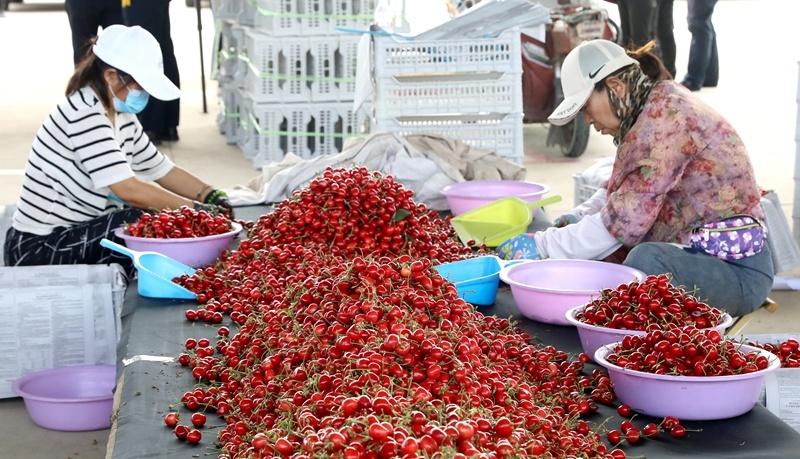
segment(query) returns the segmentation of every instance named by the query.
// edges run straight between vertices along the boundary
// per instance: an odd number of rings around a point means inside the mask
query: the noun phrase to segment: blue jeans
[[[756,255],[738,260],[725,261],[691,248],[682,248],[671,244],[654,242],[640,244],[631,250],[623,264],[653,275],[671,273],[671,283],[676,286],[684,286],[689,293],[696,289],[693,295],[711,306],[721,309],[735,317],[754,311],[762,304],[767,297],[773,285],[774,271],[771,252],[768,244]]]
[[[689,30],[692,36],[688,61],[688,70],[683,81],[696,87],[711,86],[717,86],[719,75],[719,66],[716,35],[712,22],[712,16],[717,0],[688,0],[688,13],[687,20]]]

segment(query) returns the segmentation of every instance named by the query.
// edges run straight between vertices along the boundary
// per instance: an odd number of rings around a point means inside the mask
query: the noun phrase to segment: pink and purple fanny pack
[[[704,225],[694,230],[690,238],[690,246],[695,249],[724,260],[737,260],[758,254],[766,242],[768,230],[757,218],[747,215],[737,215],[721,221]]]

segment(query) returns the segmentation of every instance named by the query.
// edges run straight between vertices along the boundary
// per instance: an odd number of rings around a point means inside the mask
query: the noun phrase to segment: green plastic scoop
[[[472,240],[478,245],[484,244],[488,247],[496,247],[506,240],[524,232],[533,220],[533,211],[547,205],[557,203],[563,199],[559,194],[530,203],[516,197],[506,197],[467,212],[451,219],[451,223],[461,241],[465,244]]]

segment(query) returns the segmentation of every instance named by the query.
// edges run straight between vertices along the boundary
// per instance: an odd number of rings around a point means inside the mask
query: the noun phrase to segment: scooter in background
[[[544,42],[523,32],[521,36],[522,46],[522,60],[523,110],[525,123],[544,123],[552,112],[564,98],[561,87],[560,76],[561,65],[569,52],[584,41],[601,38],[617,42],[620,36],[619,26],[609,18],[608,12],[594,1],[580,0],[558,0],[556,5],[550,7],[551,23],[547,25]],[[590,131],[582,116],[578,116],[564,126],[550,125],[546,142],[548,146],[559,146],[564,156],[574,158],[581,156],[587,147]]]

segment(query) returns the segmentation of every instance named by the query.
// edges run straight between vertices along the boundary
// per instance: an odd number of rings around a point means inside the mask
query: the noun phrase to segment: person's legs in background
[[[712,87],[718,85],[719,67],[716,38],[716,34],[712,22],[712,16],[717,0],[688,0],[687,4],[688,10],[687,20],[689,30],[692,35],[687,72],[681,84],[693,91],[699,90],[703,87]]]
[[[665,243],[643,243],[633,248],[628,255],[623,264],[642,271],[648,275],[671,274],[671,284],[678,286],[684,286],[686,291],[713,307],[724,310],[732,316],[737,317],[757,309],[767,297],[773,285],[774,270],[770,248],[767,244],[758,254],[738,260],[725,261],[699,251]]]
[[[88,49],[89,40],[97,35],[99,26],[104,28],[114,24],[121,24],[123,19],[120,0],[65,0],[65,8],[71,28],[73,51],[73,59],[75,66],[82,60]]]
[[[130,4],[122,8],[122,13],[124,21],[127,26],[139,25],[153,35],[160,44],[164,67],[164,73],[176,86],[180,87],[180,80],[177,62],[171,37],[169,10],[170,0],[130,0]],[[153,143],[157,144],[163,141],[178,141],[177,127],[179,123],[180,107],[180,99],[169,101],[162,101],[151,97],[146,107],[138,116],[143,128]]]
[[[72,37],[73,55],[73,59],[75,66],[79,63],[85,55],[88,48],[88,40],[97,34],[99,12],[87,5],[91,0],[65,0],[65,8],[70,26]]]
[[[658,42],[658,52],[666,68],[670,73],[674,79],[676,75],[676,44],[674,36],[673,6],[674,0],[658,0],[658,7],[656,25],[656,35]]]
[[[627,45],[631,27],[630,23],[629,14],[626,0],[621,1],[617,1],[617,5],[619,14],[620,22],[620,30],[621,38],[620,42],[624,48]]]
[[[95,4],[101,5],[100,10],[99,24],[103,29],[115,24],[123,24],[121,2],[118,0],[95,0]]]
[[[619,11],[623,41],[623,46],[627,48],[636,48],[644,45],[655,38],[657,11],[657,0],[618,0],[617,4]]]

